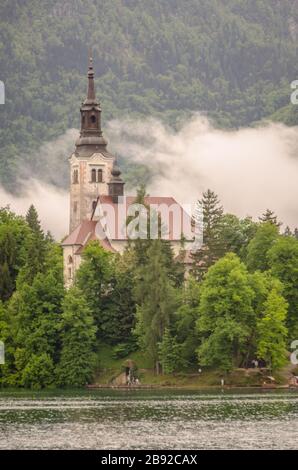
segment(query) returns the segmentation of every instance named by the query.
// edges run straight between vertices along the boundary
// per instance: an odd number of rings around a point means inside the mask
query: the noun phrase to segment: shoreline
[[[260,386],[254,385],[255,386],[243,385],[226,385],[222,386],[218,385],[204,385],[198,386],[184,385],[158,385],[156,384],[139,386],[120,385],[118,386],[114,385],[99,384],[95,385],[88,385],[84,388],[87,390],[101,390],[105,389],[110,390],[134,390],[138,391],[143,390],[153,390],[151,389],[160,390],[164,390],[168,389],[173,390],[206,390],[210,389],[219,390],[226,390],[237,389],[241,390],[246,389],[266,390],[281,389],[285,389],[298,390],[298,387],[289,386],[289,385]]]

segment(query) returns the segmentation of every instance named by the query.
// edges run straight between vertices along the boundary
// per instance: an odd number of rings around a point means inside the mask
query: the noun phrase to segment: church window
[[[96,207],[97,203],[97,201],[95,200],[93,201],[92,202],[92,211],[94,211]]]
[[[73,184],[77,184],[78,182],[78,169],[75,169],[73,172]]]
[[[91,174],[91,182],[96,182],[96,170],[94,169],[92,169]]]
[[[91,121],[91,123],[95,123],[96,121],[96,116],[95,115],[91,115],[91,119],[90,117]]]
[[[97,180],[100,184],[103,180],[103,172],[100,168],[97,173],[98,173],[98,178]]]
[[[68,264],[72,264],[73,263],[73,259],[71,255],[69,255],[68,258]]]

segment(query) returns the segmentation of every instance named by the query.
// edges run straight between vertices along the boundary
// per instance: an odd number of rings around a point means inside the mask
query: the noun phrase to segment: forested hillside
[[[117,116],[156,116],[175,126],[194,111],[204,112],[220,126],[229,128],[249,125],[268,117],[293,125],[298,123],[298,108],[290,105],[291,82],[298,78],[297,47],[298,25],[298,0],[60,0],[0,0],[0,78],[6,85],[6,103],[0,107],[0,182],[14,192],[16,179],[32,159],[34,152],[41,144],[58,136],[71,127],[79,127],[79,104],[85,93],[88,47],[92,45],[97,79],[97,88],[103,107],[105,121]]]

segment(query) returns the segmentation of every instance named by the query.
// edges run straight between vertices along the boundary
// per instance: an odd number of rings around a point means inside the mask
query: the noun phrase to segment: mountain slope
[[[23,173],[24,166],[31,166],[34,152],[43,142],[53,139],[70,127],[79,127],[79,104],[85,93],[88,46],[92,45],[97,79],[97,90],[102,102],[104,120],[129,114],[137,116],[156,116],[175,126],[194,111],[204,112],[220,126],[229,128],[249,125],[264,118],[272,117],[292,125],[298,123],[298,107],[289,105],[290,83],[298,77],[297,50],[298,24],[298,2],[290,0],[180,0],[47,0],[2,0],[0,7],[0,78],[6,85],[6,104],[0,107],[0,182],[14,192],[16,179]]]

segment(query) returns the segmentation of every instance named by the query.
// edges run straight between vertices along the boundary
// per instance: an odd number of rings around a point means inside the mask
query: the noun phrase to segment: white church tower
[[[91,218],[98,196],[109,194],[109,184],[113,178],[112,171],[115,158],[107,151],[107,141],[104,139],[101,128],[101,110],[100,103],[96,100],[94,78],[93,62],[90,56],[88,75],[88,82],[87,97],[80,107],[81,117],[81,128],[80,135],[75,144],[76,148],[70,159],[70,233],[84,220]]]

